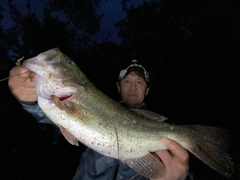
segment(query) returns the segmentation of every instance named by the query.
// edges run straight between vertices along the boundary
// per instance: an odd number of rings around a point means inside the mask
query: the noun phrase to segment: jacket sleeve
[[[13,95],[18,101],[22,106],[24,110],[31,114],[36,120],[39,123],[41,123],[53,125],[57,127],[44,113],[39,106],[37,102],[38,101],[32,102],[28,102],[22,101],[13,94]],[[11,87],[10,90],[11,92]]]
[[[24,110],[31,114],[36,120],[39,123],[43,123],[53,125],[57,126],[45,115],[45,114],[41,109],[37,103],[38,102],[25,102],[18,100],[22,106]]]

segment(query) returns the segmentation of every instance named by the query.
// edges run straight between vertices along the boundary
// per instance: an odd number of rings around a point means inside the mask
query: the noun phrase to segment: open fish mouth
[[[51,100],[51,96],[55,96],[56,97],[61,101],[65,101],[70,99],[77,93],[77,89],[78,88],[69,86],[69,84],[65,84],[63,83],[70,79],[74,76],[73,74],[64,72],[65,69],[61,66],[61,63],[58,64],[58,67],[54,66],[54,62],[55,64],[59,58],[64,56],[61,54],[56,53],[59,49],[55,49],[54,50],[50,50],[47,54],[45,53],[41,53],[37,56],[29,59],[26,61],[24,61],[22,65],[27,68],[35,74],[33,81],[36,87],[36,93],[37,93],[39,97],[49,100]],[[48,56],[52,56],[49,59]]]
[[[55,78],[50,75],[52,74],[48,74],[45,72],[41,72],[44,71],[44,66],[41,66],[44,64],[29,63],[27,64],[22,64],[32,72],[31,74],[35,73],[35,75],[33,81],[36,86],[36,91],[39,96],[45,99],[51,100],[53,95],[59,99],[61,101],[65,101],[72,98],[77,92],[77,88],[73,87],[65,86],[62,79],[60,78]]]
[[[68,96],[64,96],[57,98],[61,101],[63,101],[68,99],[72,97],[72,95],[66,95]]]
[[[57,86],[51,82],[43,84],[38,85],[36,91],[39,96],[46,99],[51,99],[51,96],[56,96],[61,101],[65,101],[70,99],[77,93],[77,89],[73,87],[69,87],[63,86],[61,81],[60,79],[58,83],[59,85]],[[36,80],[37,79],[33,80],[36,81]]]

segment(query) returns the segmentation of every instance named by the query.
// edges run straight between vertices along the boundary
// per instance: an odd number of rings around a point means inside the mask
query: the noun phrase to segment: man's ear
[[[148,95],[150,88],[151,87],[147,88],[145,95]]]
[[[118,90],[119,94],[120,93],[120,89],[119,82],[116,83]]]

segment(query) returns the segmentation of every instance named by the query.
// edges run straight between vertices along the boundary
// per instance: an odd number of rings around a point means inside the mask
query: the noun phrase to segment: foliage
[[[129,9],[127,5],[128,1],[124,0],[122,3],[127,15],[127,18],[120,21],[115,25],[119,30],[119,35],[122,39],[122,43],[127,53],[125,54],[131,54],[132,59],[137,59],[145,64],[152,71],[154,76],[159,76],[156,71],[165,72],[162,71],[163,67],[163,63],[180,61],[186,54],[188,50],[189,52],[188,46],[191,41],[191,37],[192,35],[191,30],[188,26],[189,19],[182,16],[175,15],[170,6],[166,6],[160,1],[155,0],[153,1],[143,1],[142,5],[135,7],[130,7]]]
[[[1,24],[0,27],[0,56],[1,54],[0,59],[0,73],[1,77],[7,76],[8,73],[7,73],[10,68],[11,64],[9,61],[9,56],[8,58],[7,50],[8,46],[7,41],[8,38],[6,37],[8,36],[5,32]],[[3,18],[3,9],[4,8],[0,7],[0,22]]]
[[[206,110],[205,114],[214,115],[205,109],[222,108],[230,101],[226,98],[236,99],[236,93],[232,93],[236,83],[239,78],[239,61],[239,27],[238,16],[239,18],[239,6],[237,0],[230,1],[220,1],[216,0],[202,1],[197,1],[185,0],[181,1],[175,0],[146,0],[138,7],[128,7],[129,0],[122,0],[123,6],[128,17],[118,22],[116,26],[119,30],[119,35],[122,39],[122,44],[125,54],[132,59],[137,59],[150,67],[153,74],[153,86],[150,95],[153,94],[153,101],[157,103],[152,107],[156,106],[163,111],[173,109],[174,111],[178,108],[186,109],[195,107]],[[155,91],[156,87],[163,87],[159,89]],[[125,61],[129,60],[126,55]],[[200,122],[204,119],[199,117]],[[215,105],[217,99],[220,101]],[[180,118],[178,113],[174,113]],[[157,102],[161,102],[162,106]],[[205,113],[201,113],[203,117]],[[239,102],[239,97],[236,103]]]
[[[49,5],[50,3],[51,11],[62,12],[66,15],[66,19],[72,23],[76,28],[92,35],[93,35],[99,30],[99,26],[100,26],[99,20],[101,16],[96,15],[96,11],[94,7],[98,5],[101,0],[97,0],[93,1],[89,0],[80,0],[82,1],[76,0],[69,1],[67,0],[50,0]]]
[[[15,24],[10,28],[6,30],[8,47],[7,49],[12,59],[15,59],[23,56],[28,57],[34,56],[41,52],[51,48],[58,47],[62,50],[67,53],[79,52],[83,51],[87,52],[90,48],[89,46],[95,42],[90,37],[98,31],[100,18],[95,14],[94,5],[99,2],[95,1],[93,5],[92,1],[84,1],[85,3],[77,1],[56,1],[52,0],[44,6],[42,16],[37,15],[31,8],[31,1],[29,1],[25,4],[24,11],[18,8],[16,4],[12,0],[8,0],[8,3],[11,17]]]

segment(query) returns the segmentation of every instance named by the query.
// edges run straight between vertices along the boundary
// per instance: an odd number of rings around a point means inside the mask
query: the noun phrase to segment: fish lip
[[[75,95],[73,94],[68,94],[70,95],[65,95],[57,97],[57,98],[62,102],[66,101],[70,99]],[[50,99],[53,101],[52,97],[53,95],[52,96],[51,94]]]
[[[36,57],[28,59],[22,63],[22,67],[23,66],[30,69],[30,70],[36,66],[41,67],[39,66],[43,67],[47,65],[47,62],[43,60],[41,60],[37,55]]]
[[[44,69],[45,65],[43,64],[38,64],[30,62],[28,60],[24,62],[23,62],[22,66],[23,66],[28,69],[32,72],[39,75],[40,76],[45,77],[49,76],[47,75],[49,74],[44,71],[41,70]],[[44,72],[42,73],[36,73],[38,72]]]
[[[68,93],[64,92],[58,91],[55,93],[49,95],[49,99],[51,99],[51,96],[56,96],[59,100],[63,102],[66,101],[71,100],[75,98],[77,93],[77,89],[73,88],[73,89],[67,92]]]
[[[59,97],[59,100],[63,102],[69,100],[70,98],[71,100],[74,95],[74,93],[71,94],[66,96],[63,96]]]

